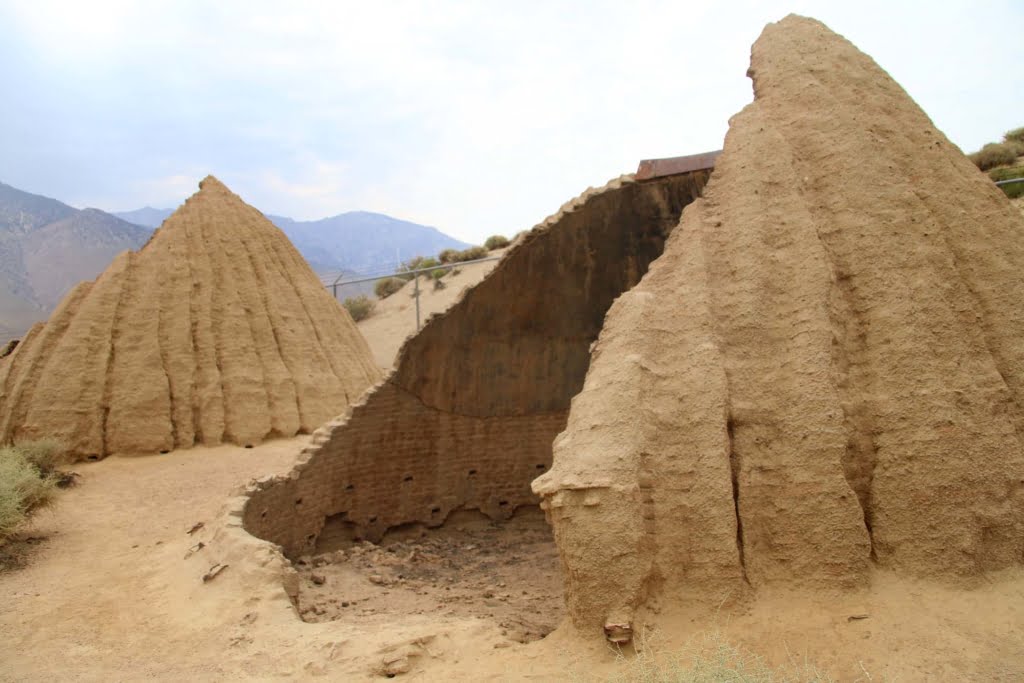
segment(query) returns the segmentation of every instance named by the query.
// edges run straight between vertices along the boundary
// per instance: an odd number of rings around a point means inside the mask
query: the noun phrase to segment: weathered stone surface
[[[593,343],[613,300],[636,283],[662,251],[665,237],[676,224],[683,207],[699,195],[708,173],[697,172],[639,183],[628,176],[575,199],[516,244],[490,274],[443,315],[433,317],[401,350],[396,370],[347,415],[318,432],[304,462],[289,477],[266,482],[249,498],[244,525],[253,534],[282,545],[289,557],[329,549],[337,540],[356,537],[375,540],[389,529],[406,523],[441,524],[453,510],[479,510],[495,519],[508,517],[521,505],[538,503],[529,481],[550,466],[552,439],[564,426],[570,399],[581,388]]]
[[[1024,557],[1024,220],[1005,198],[936,128],[900,87],[868,57],[816,21],[793,16],[768,26],[751,51],[755,101],[734,118],[705,196],[686,209],[664,252],[638,286],[619,298],[608,313],[582,392],[574,398],[566,429],[555,442],[553,467],[532,485],[545,500],[563,560],[570,612],[577,625],[596,634],[606,624],[630,624],[639,610],[691,600],[719,601],[727,594],[777,583],[822,587],[862,586],[872,563],[916,575],[967,577],[1020,563]]]
[[[113,453],[145,453],[226,441],[243,444],[312,430],[345,408],[379,377],[366,344],[343,308],[332,298],[282,232],[213,177],[202,181],[199,191],[177,210],[138,253],[121,253],[95,282],[78,285],[62,302],[46,325],[37,325],[9,357],[0,362],[0,438],[10,441],[52,436],[64,440],[78,457],[101,457]]]

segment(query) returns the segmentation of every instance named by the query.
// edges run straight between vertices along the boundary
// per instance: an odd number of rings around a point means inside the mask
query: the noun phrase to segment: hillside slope
[[[0,337],[4,340],[21,336],[35,322],[44,320],[55,305],[76,283],[96,277],[118,253],[128,249],[137,249],[145,243],[152,231],[96,209],[79,210],[53,199],[25,192],[0,182]]]
[[[288,217],[267,214],[266,217],[284,232],[315,271],[322,275],[326,273],[380,271],[416,256],[432,256],[446,248],[463,249],[470,245],[445,234],[436,228],[394,218],[383,214],[361,211],[353,211],[313,221],[298,221]],[[170,209],[145,208],[113,214],[126,220],[156,229],[170,214]]]

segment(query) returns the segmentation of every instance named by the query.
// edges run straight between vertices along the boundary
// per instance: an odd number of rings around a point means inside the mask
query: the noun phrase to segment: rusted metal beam
[[[721,153],[721,149],[715,151],[692,155],[658,159],[642,160],[639,164],[635,177],[639,181],[652,179],[665,176],[676,175],[701,170],[713,169],[717,158]]]

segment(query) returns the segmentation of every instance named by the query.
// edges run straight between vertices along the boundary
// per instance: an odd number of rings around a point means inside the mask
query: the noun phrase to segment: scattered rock
[[[222,564],[215,564],[209,569],[207,573],[203,575],[202,580],[205,584],[215,578],[226,569],[230,565]]]
[[[205,543],[201,541],[189,548],[183,559],[188,559],[194,554],[205,547]]]
[[[326,582],[326,578],[324,574],[320,573],[312,573],[310,576],[311,581],[316,585],[322,585]]]

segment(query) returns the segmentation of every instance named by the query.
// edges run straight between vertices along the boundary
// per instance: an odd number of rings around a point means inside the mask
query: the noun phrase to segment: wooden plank
[[[686,173],[694,171],[712,169],[718,156],[721,154],[721,150],[717,150],[700,154],[658,159],[642,160],[639,165],[635,176],[637,180],[649,180],[655,178]]]

